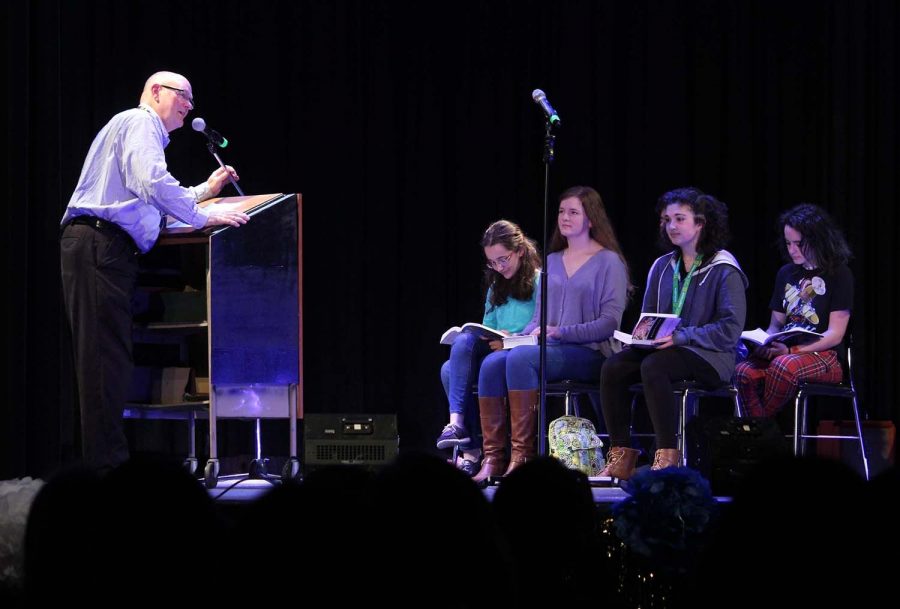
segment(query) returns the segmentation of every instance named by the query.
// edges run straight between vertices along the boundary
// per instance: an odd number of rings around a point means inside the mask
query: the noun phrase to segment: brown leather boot
[[[515,469],[528,461],[534,460],[537,454],[536,444],[537,432],[537,404],[539,390],[508,390],[511,433],[511,456],[509,466],[504,475],[508,475]]]
[[[489,477],[500,477],[507,467],[506,451],[505,450],[508,433],[508,411],[504,397],[479,397],[480,418],[483,438],[483,450],[484,456],[480,470],[472,479],[477,483],[481,483]]]
[[[678,467],[682,466],[682,459],[680,450],[676,449],[658,449],[655,454],[654,461],[651,467],[652,470],[658,470],[670,467]]]
[[[611,447],[608,452],[607,457],[607,463],[603,470],[602,469],[598,476],[608,476],[622,480],[627,480],[633,475],[638,457],[640,453],[640,450],[623,447]]]

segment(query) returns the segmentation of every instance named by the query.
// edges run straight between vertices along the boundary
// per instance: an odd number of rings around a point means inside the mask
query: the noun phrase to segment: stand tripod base
[[[269,474],[270,458],[260,458],[254,459],[250,462],[247,474],[238,474],[219,476],[220,468],[218,459],[211,459],[207,462],[204,472],[204,482],[207,489],[214,489],[218,484],[219,479],[237,480],[234,485],[239,484],[247,480],[262,480],[274,485],[281,482],[302,480],[299,458],[291,457],[285,463],[281,471],[281,475]]]

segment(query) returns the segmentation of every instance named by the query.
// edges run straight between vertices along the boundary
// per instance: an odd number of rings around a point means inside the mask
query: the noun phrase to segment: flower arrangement
[[[632,553],[649,559],[650,563],[660,569],[671,572],[684,572],[705,542],[705,534],[715,515],[717,505],[707,480],[691,468],[673,467],[659,470],[646,469],[635,474],[623,487],[630,496],[612,507],[614,531]]]

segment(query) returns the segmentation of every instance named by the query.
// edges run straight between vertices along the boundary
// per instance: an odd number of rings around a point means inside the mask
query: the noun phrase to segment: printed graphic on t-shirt
[[[815,331],[820,321],[819,317],[813,305],[813,300],[816,296],[823,295],[827,292],[825,282],[819,275],[811,278],[802,278],[798,284],[786,283],[785,288],[785,294],[783,304],[786,316],[786,322],[782,330],[789,330],[795,328],[800,328]]]

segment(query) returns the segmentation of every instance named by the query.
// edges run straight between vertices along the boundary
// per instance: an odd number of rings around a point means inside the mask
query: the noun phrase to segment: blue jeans
[[[549,344],[546,351],[546,380],[551,382],[566,379],[585,382],[599,382],[604,357],[600,352],[581,345],[567,344]],[[506,384],[510,390],[530,390],[539,388],[540,383],[539,372],[540,347],[536,345],[513,347],[506,359]]]
[[[491,351],[487,342],[470,333],[460,333],[451,346],[450,359],[441,367],[441,379],[449,404],[449,412],[463,414],[464,424],[472,439],[471,447],[480,447],[480,440],[476,441],[476,436],[480,436],[480,420],[477,400],[472,392],[472,386],[476,381],[482,361]]]
[[[478,377],[478,392],[479,396],[488,397],[498,397],[505,398],[507,392],[506,373],[507,357],[511,351],[507,350],[499,350],[492,352],[485,357],[481,364],[481,368]]]

